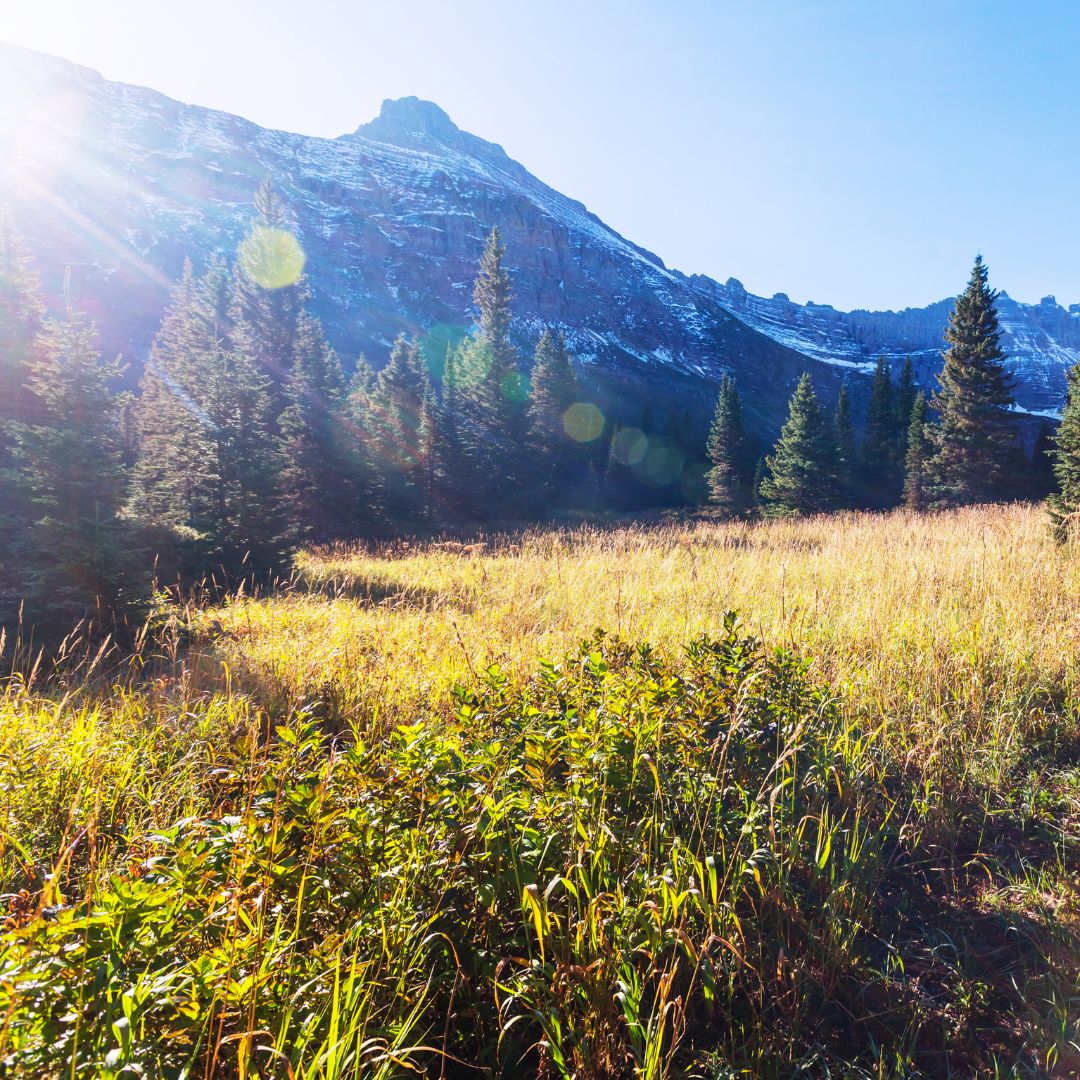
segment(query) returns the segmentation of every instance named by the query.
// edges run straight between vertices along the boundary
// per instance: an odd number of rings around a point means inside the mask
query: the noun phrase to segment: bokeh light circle
[[[578,442],[590,442],[598,438],[604,429],[604,416],[600,409],[592,403],[576,402],[567,409],[563,416],[563,427],[568,436]]]
[[[238,253],[239,264],[249,279],[264,288],[271,290],[283,288],[296,284],[303,273],[306,257],[300,242],[294,234],[284,229],[263,225],[256,225],[241,244]]]

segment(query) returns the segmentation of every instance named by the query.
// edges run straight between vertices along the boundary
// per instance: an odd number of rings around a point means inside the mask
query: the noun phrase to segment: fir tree
[[[121,462],[118,400],[111,386],[123,371],[118,361],[103,361],[94,343],[95,327],[70,307],[66,321],[46,321],[38,345],[25,365],[26,385],[32,397],[31,419],[9,422],[16,489],[21,489],[18,503],[29,511],[14,552],[19,590],[27,600],[31,621],[47,620],[64,629],[75,620],[101,613],[115,615],[130,597],[126,595],[126,541],[120,513],[124,501],[126,479]]]
[[[474,300],[478,314],[478,331],[463,343],[453,360],[453,401],[458,417],[458,434],[463,452],[462,496],[473,515],[512,512],[519,495],[521,477],[520,452],[527,431],[526,382],[518,369],[517,352],[509,337],[511,288],[509,275],[503,265],[505,251],[496,226],[489,235],[474,288]]]
[[[765,456],[760,456],[756,461],[754,473],[752,481],[752,494],[753,504],[757,511],[761,511],[764,506],[764,497],[762,493],[762,487],[768,474],[768,469]]]
[[[761,483],[763,510],[770,517],[796,516],[825,512],[834,508],[837,503],[835,464],[836,453],[831,425],[823,415],[809,375],[805,373],[801,378],[791,399],[788,418],[781,431],[779,439],[766,461],[767,473]]]
[[[275,189],[270,179],[266,177],[255,194],[256,216],[239,250],[231,297],[231,316],[236,325],[237,344],[267,377],[273,418],[285,407],[284,389],[294,362],[302,311],[309,297],[309,287],[303,274],[304,256],[288,208]]]
[[[572,501],[574,491],[581,481],[584,464],[579,448],[566,434],[563,419],[567,409],[579,398],[578,382],[562,332],[545,330],[538,341],[534,354],[529,405],[529,416],[534,456],[531,463],[535,479],[534,485],[550,504],[566,506]]]
[[[326,341],[318,321],[305,311],[299,317],[293,365],[286,388],[287,407],[279,419],[282,442],[281,496],[292,543],[323,543],[335,539],[356,537],[362,525],[365,496],[351,438],[352,429],[344,423],[344,380],[337,357]]]
[[[925,509],[927,504],[926,487],[926,467],[932,448],[928,435],[928,417],[927,400],[924,394],[917,392],[912,408],[906,447],[904,497],[905,506],[913,510],[920,511]]]
[[[747,502],[743,469],[746,446],[741,400],[734,380],[725,373],[722,379],[716,406],[706,445],[707,456],[711,466],[706,474],[710,502],[732,517],[743,511]]]
[[[401,528],[428,518],[433,487],[434,417],[431,413],[433,402],[430,380],[419,348],[402,335],[394,342],[387,365],[378,374],[373,394],[368,428],[369,450],[384,480],[384,505],[392,523]]]
[[[233,573],[276,568],[281,554],[281,531],[277,479],[279,460],[270,431],[270,385],[260,366],[226,335],[231,328],[224,311],[228,304],[229,280],[225,265],[214,261],[203,278],[196,279],[188,263],[152,347],[135,413],[140,440],[130,507],[155,555],[167,556],[166,571],[191,577],[220,568]]]
[[[920,392],[915,382],[913,365],[910,357],[905,357],[901,370],[895,393],[894,403],[897,452],[897,460],[902,466],[906,457],[907,440],[916,399]]]
[[[1016,424],[1008,409],[1013,403],[1013,382],[1005,367],[995,302],[996,292],[989,287],[987,269],[981,257],[977,255],[967,289],[958,297],[945,334],[949,347],[944,354],[944,365],[931,403],[939,418],[931,431],[933,450],[927,469],[927,486],[931,504],[942,506],[967,504],[992,500],[1008,494],[1011,485],[1017,484],[1018,454]]]
[[[1055,535],[1061,541],[1080,535],[1080,363],[1069,371],[1067,403],[1054,441],[1053,462],[1054,474],[1059,490],[1049,499],[1049,511]]]
[[[833,439],[836,450],[836,476],[838,499],[845,506],[853,506],[857,500],[855,491],[858,462],[857,457],[856,442],[846,384],[841,384],[833,418]]]
[[[891,366],[888,358],[879,355],[872,381],[861,453],[860,468],[864,498],[872,506],[887,506],[893,501],[892,490],[897,487],[896,450],[896,435],[897,413],[891,374]]]

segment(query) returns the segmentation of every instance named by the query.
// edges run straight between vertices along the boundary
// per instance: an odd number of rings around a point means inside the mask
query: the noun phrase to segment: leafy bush
[[[455,693],[452,712],[386,728],[326,715],[324,702],[310,702],[272,732],[265,716],[242,702],[209,697],[192,709],[218,710],[213,730],[198,716],[191,723],[208,744],[184,804],[198,812],[161,825],[132,807],[105,829],[90,819],[73,839],[66,828],[46,880],[26,889],[32,852],[5,864],[13,897],[0,960],[0,1052],[15,1075],[376,1077],[462,1075],[615,1077],[825,1074],[844,1061],[845,1075],[938,1075],[953,1041],[986,1024],[996,988],[933,956],[917,932],[919,820],[929,820],[929,794],[891,765],[875,733],[856,728],[790,651],[767,651],[728,616],[721,637],[694,640],[679,663],[599,633],[570,655],[516,684],[495,666]],[[9,808],[12,832],[33,831]]]

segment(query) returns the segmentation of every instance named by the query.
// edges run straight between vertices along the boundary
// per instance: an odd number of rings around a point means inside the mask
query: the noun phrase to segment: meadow
[[[6,909],[0,966],[0,1058],[11,1075],[383,1077],[1080,1076],[1080,551],[1053,543],[1041,506],[1016,505],[921,515],[900,512],[765,523],[696,520],[301,553],[293,579],[256,595],[161,597],[134,646],[91,645],[78,636],[49,664],[10,644],[0,710],[0,884]]]

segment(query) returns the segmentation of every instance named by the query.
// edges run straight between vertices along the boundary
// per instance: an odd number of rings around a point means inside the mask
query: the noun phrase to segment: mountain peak
[[[442,108],[435,103],[411,96],[401,98],[384,100],[378,117],[358,129],[356,134],[379,141],[394,143],[428,137],[443,142],[454,142],[463,134]]]

